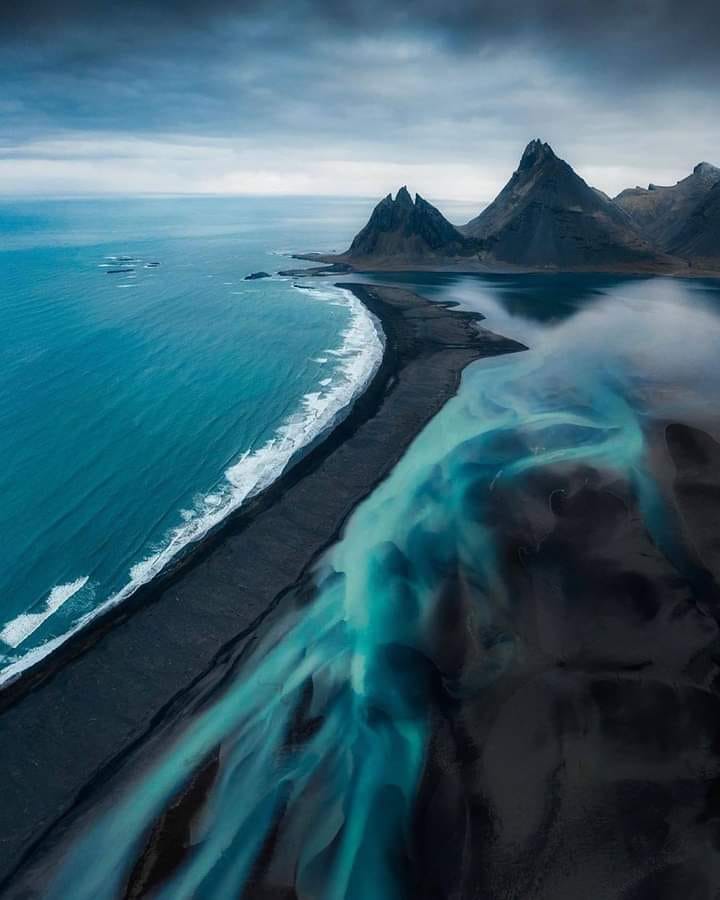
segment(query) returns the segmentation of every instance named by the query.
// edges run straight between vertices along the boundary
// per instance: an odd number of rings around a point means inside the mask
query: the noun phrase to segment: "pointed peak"
[[[720,169],[713,165],[705,161],[702,161],[695,166],[693,170],[693,174],[700,175],[716,175],[720,176]]]
[[[412,206],[413,202],[410,194],[406,186],[402,186],[397,193],[395,200],[395,202],[407,206]]]
[[[546,159],[555,158],[555,154],[549,144],[541,141],[540,139],[535,139],[528,144],[523,153],[519,168],[522,170],[527,170],[545,161]]]

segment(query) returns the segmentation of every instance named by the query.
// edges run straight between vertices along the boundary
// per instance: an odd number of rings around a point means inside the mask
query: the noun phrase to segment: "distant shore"
[[[356,274],[407,272],[425,272],[450,273],[458,275],[508,275],[555,274],[559,275],[578,274],[620,275],[641,277],[660,276],[679,278],[720,278],[720,270],[716,268],[704,268],[701,264],[684,266],[674,265],[631,264],[608,266],[593,266],[562,268],[550,266],[542,267],[525,267],[506,263],[483,261],[469,257],[459,257],[451,259],[406,259],[399,257],[354,259],[346,254],[293,254],[294,259],[313,262],[320,267],[327,267],[327,275],[341,267],[349,273]],[[314,274],[323,274],[318,267]]]
[[[191,698],[220,684],[239,657],[253,645],[257,629],[294,586],[300,584],[323,551],[336,539],[352,510],[389,472],[415,436],[456,391],[464,367],[476,359],[523,350],[523,345],[478,327],[482,315],[450,309],[451,304],[432,303],[405,289],[354,284],[339,284],[354,293],[379,320],[387,342],[381,366],[345,419],[289,471],[225,522],[169,570],[138,590],[126,603],[111,610],[0,692],[0,724],[5,739],[0,754],[2,777],[0,892],[5,892],[42,851],[45,837],[53,841],[75,814],[105,795],[113,775],[160,733],[170,731],[185,714]]]

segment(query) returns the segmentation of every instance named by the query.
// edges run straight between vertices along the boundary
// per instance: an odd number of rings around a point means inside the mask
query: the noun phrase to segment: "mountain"
[[[626,190],[613,199],[585,182],[567,162],[556,156],[549,144],[535,139],[526,147],[516,171],[498,196],[482,213],[463,226],[456,227],[419,195],[412,199],[406,187],[378,202],[369,220],[343,255],[303,254],[300,258],[364,269],[456,269],[464,271],[551,270],[567,271],[682,272],[699,261],[707,270],[720,270],[719,215],[720,170],[706,162],[698,164],[691,175],[671,187],[651,186]]]
[[[637,187],[623,191],[615,199],[615,203],[628,213],[644,236],[662,249],[671,252],[678,252],[676,248],[683,246],[691,247],[693,242],[680,237],[690,225],[690,221],[707,198],[713,187],[720,182],[720,169],[706,162],[700,162],[691,174],[673,186],[661,186],[650,184],[647,189]],[[720,247],[716,246],[713,256],[720,257]],[[693,228],[697,228],[703,219],[695,219]]]
[[[367,224],[356,236],[348,250],[342,257],[351,261],[364,259],[381,260],[399,260],[425,262],[429,260],[455,257],[472,252],[472,242],[466,238],[433,206],[417,194],[414,203],[406,187],[401,187],[394,200],[389,193],[375,208]]]
[[[465,236],[481,243],[484,258],[524,267],[573,269],[592,268],[644,268],[662,263],[660,256],[641,235],[629,215],[601,192],[592,188],[563,160],[557,157],[548,144],[535,139],[525,149],[518,168],[496,199],[478,216],[459,229]]]
[[[720,259],[720,178],[690,214],[682,225],[674,234],[668,250],[674,254],[695,261],[705,261],[716,265]]]

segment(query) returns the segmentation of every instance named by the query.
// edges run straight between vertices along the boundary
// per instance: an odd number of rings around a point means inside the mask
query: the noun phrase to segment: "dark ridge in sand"
[[[424,686],[431,711],[431,737],[407,844],[396,848],[406,879],[404,896],[425,900],[521,897],[525,900],[712,900],[720,887],[720,849],[718,845],[720,762],[717,752],[720,723],[718,636],[718,545],[713,521],[720,481],[720,445],[700,429],[673,422],[656,430],[670,506],[681,520],[687,559],[673,563],[654,543],[644,525],[633,486],[617,474],[584,465],[561,464],[495,487],[489,498],[489,518],[498,525],[498,557],[507,591],[495,593],[462,568],[449,572],[428,629],[423,653],[403,659],[415,682]],[[182,853],[182,836],[206,799],[196,784],[209,773],[204,769],[157,822],[136,867],[150,885],[162,883]],[[291,882],[278,879],[278,873],[295,873],[294,844],[283,844],[283,809],[242,896],[258,900],[298,897]],[[517,652],[503,665],[503,642],[484,644],[470,625],[478,608],[489,614],[498,634],[511,638]],[[303,724],[312,728],[313,718],[299,710],[293,738],[303,741]]]
[[[0,694],[0,786],[0,891],[5,896],[21,896],[21,869],[58,838],[68,823],[91,806],[132,753],[133,764],[152,738],[188,713],[187,704],[195,684],[221,681],[229,666],[252,642],[256,628],[336,536],[353,508],[392,468],[416,434],[456,391],[463,368],[477,358],[524,350],[524,346],[478,327],[479,314],[449,310],[450,304],[431,303],[404,289],[346,284],[381,322],[387,340],[383,361],[370,385],[341,424],[274,485],[236,514],[175,567],[83,632]],[[139,883],[148,873],[135,872]]]
[[[162,815],[150,833],[146,848],[129,876],[123,900],[140,900],[161,885],[166,872],[173,871],[184,862],[188,854],[192,826],[216,778],[219,767],[219,753],[217,750],[207,762],[198,769],[185,789]]]
[[[720,889],[720,757],[720,671],[717,588],[708,571],[695,583],[657,548],[644,527],[632,486],[616,475],[588,467],[564,465],[538,472],[493,491],[490,513],[503,540],[498,552],[508,596],[491,611],[500,631],[513,637],[517,653],[499,677],[484,684],[477,676],[488,662],[463,623],[479,603],[487,611],[495,599],[459,574],[442,598],[432,672],[438,699],[426,767],[418,795],[411,851],[416,900],[442,898],[521,898],[525,900],[712,900]],[[666,453],[674,470],[675,503],[687,526],[687,539],[716,567],[717,547],[701,496],[710,490],[715,501],[720,481],[720,447],[702,432],[679,424],[668,427]]]
[[[720,444],[701,429],[675,423],[666,427],[666,441],[670,455],[676,468],[676,474],[673,489],[676,505],[681,516],[686,540],[696,553],[700,563],[710,571],[716,579],[720,580],[720,531],[718,524],[717,512],[720,505]]]

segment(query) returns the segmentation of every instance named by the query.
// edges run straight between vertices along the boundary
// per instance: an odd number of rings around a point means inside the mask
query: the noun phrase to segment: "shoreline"
[[[163,727],[183,716],[183,699],[203,679],[222,679],[229,655],[242,654],[261,624],[338,536],[352,511],[385,477],[420,430],[455,393],[464,367],[476,359],[522,350],[525,346],[477,327],[482,315],[450,309],[454,304],[432,302],[401,288],[342,283],[337,286],[351,291],[379,321],[385,338],[384,356],[373,378],[354,402],[347,416],[288,471],[236,512],[183,557],[121,604],[99,618],[0,691],[0,714],[5,740],[1,755],[4,779],[0,827],[5,852],[0,870],[0,891],[6,891],[16,871],[32,858],[44,839],[64,825],[129,758],[139,752]]]
[[[720,270],[716,268],[659,266],[636,267],[631,265],[574,267],[570,268],[546,267],[526,267],[510,264],[473,261],[463,257],[441,261],[406,260],[387,258],[353,260],[345,254],[304,253],[291,255],[295,259],[313,262],[332,269],[340,266],[347,267],[348,273],[359,275],[377,273],[418,272],[474,276],[489,275],[609,275],[644,278],[655,277],[720,279]]]
[[[64,632],[29,650],[0,669],[0,711],[3,704],[3,692],[38,667],[50,656],[60,651],[63,646],[128,601],[144,586],[153,584],[158,577],[173,570],[205,540],[222,526],[228,518],[249,505],[252,501],[323,441],[351,410],[356,399],[366,390],[382,360],[384,349],[384,337],[376,319],[350,291],[342,289],[339,293],[346,296],[350,317],[349,325],[341,334],[343,344],[331,352],[344,358],[364,326],[373,335],[374,347],[369,342],[351,359],[366,364],[360,377],[344,379],[348,369],[340,362],[332,385],[325,393],[325,402],[319,413],[315,407],[315,422],[311,421],[310,408],[302,406],[313,395],[307,394],[300,400],[299,425],[312,431],[300,441],[289,430],[292,416],[281,423],[267,442],[230,462],[223,473],[224,482],[216,489],[224,497],[218,506],[201,511],[188,522],[175,525],[167,532],[166,541],[156,551],[147,551],[142,558],[128,562],[128,580],[117,590],[109,592],[102,601],[87,612]],[[246,489],[236,483],[237,474],[247,462],[256,466],[256,480]],[[90,579],[86,577],[71,584],[55,585],[50,592],[65,588],[81,588]],[[3,630],[11,632],[29,613],[23,613],[5,625]],[[316,290],[315,286],[293,284],[293,289],[300,292]],[[49,608],[39,626],[56,611]],[[265,457],[263,468],[257,467],[259,457]],[[356,319],[358,314],[363,320],[359,328]]]

